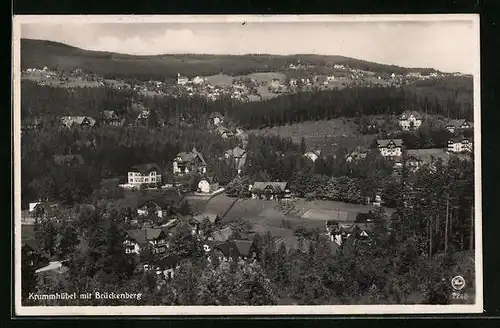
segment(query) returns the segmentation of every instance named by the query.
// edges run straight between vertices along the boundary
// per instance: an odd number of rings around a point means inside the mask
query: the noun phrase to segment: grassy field
[[[280,83],[284,83],[286,79],[286,75],[282,73],[274,72],[262,72],[258,73],[252,73],[245,76],[243,76],[252,79],[253,79],[258,83],[265,83],[269,84],[273,79],[279,79]]]
[[[307,121],[291,125],[277,126],[270,128],[249,130],[249,133],[260,135],[268,135],[266,134],[278,135],[283,138],[289,138],[298,143],[304,138],[308,148],[319,148],[326,152],[333,151],[339,147],[343,148],[352,149],[359,145],[368,148],[376,135],[363,135],[358,130],[358,126],[352,119],[344,118],[337,119],[314,121]]]
[[[232,85],[234,79],[235,78],[228,75],[222,74],[217,74],[219,75],[215,75],[204,77],[206,82],[212,85],[221,87],[228,86]]]
[[[323,219],[303,219],[301,216],[310,209],[327,210],[358,211],[367,211],[374,208],[372,206],[330,201],[307,201],[303,199],[295,200],[291,202],[294,206],[293,210],[285,214],[285,211],[281,210],[278,202],[253,199],[243,199],[237,201],[235,204],[223,219],[223,222],[227,224],[233,221],[240,220],[247,220],[253,225],[264,226],[270,229],[282,228],[293,229],[298,225],[301,224],[310,229],[318,228],[323,229],[325,223]],[[204,211],[214,213],[221,215],[227,211],[235,199],[222,194],[214,197],[205,205]],[[388,214],[392,213],[393,209],[385,209]]]

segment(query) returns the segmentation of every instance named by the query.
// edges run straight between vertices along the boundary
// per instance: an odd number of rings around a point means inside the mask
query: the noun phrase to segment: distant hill
[[[379,73],[405,73],[414,71],[427,72],[434,72],[434,69],[406,68],[390,65],[386,65],[340,56],[333,56],[301,54],[284,56],[276,55],[257,54],[241,55],[170,54],[143,56],[138,56],[106,52],[84,50],[58,42],[28,39],[21,39],[21,69],[47,67],[57,70],[64,70],[80,68],[96,74],[111,78],[118,77],[122,78],[153,79],[174,79],[178,73],[191,77],[196,75],[207,76],[223,73],[232,76],[243,75],[260,72],[276,72],[281,71],[291,63],[300,62],[305,65],[313,65],[319,67],[331,66],[338,64]]]

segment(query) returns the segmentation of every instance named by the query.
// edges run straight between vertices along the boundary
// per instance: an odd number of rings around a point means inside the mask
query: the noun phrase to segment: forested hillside
[[[448,80],[436,81],[416,87],[411,86],[403,88],[372,88],[364,87],[314,92],[304,92],[280,96],[266,101],[255,103],[247,103],[234,106],[230,112],[231,116],[244,127],[249,129],[269,126],[289,124],[310,120],[326,120],[341,117],[356,117],[385,114],[390,115],[398,115],[407,110],[413,110],[429,114],[437,114],[452,118],[462,118],[473,119],[472,86],[472,79],[464,80],[458,82],[454,80]]]
[[[26,39],[21,39],[21,69],[48,67],[55,70],[65,70],[79,68],[109,78],[135,78],[141,80],[164,80],[176,77],[178,73],[189,76],[208,76],[223,73],[233,76],[242,75],[258,72],[270,72],[283,70],[290,63],[300,61],[305,65],[313,65],[320,69],[335,64],[347,65],[353,68],[367,70],[380,73],[404,73],[412,71],[431,72],[436,70],[431,69],[405,68],[392,65],[386,65],[340,56],[306,55],[294,55],[286,56],[259,54],[252,54],[240,56],[224,55],[197,55],[189,54],[171,55],[137,56],[84,50],[57,42]]]

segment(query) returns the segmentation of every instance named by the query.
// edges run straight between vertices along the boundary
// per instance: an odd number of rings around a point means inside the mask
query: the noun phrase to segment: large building
[[[161,175],[161,171],[158,165],[153,163],[146,164],[133,165],[128,173],[128,184],[134,186],[138,187],[143,184],[157,184],[162,182]]]
[[[401,114],[399,121],[399,124],[402,130],[406,131],[419,129],[418,128],[421,126],[422,122],[422,118],[421,114],[415,111],[407,111]]]
[[[204,174],[206,173],[207,165],[201,153],[197,151],[194,146],[192,152],[181,152],[174,158],[173,163],[173,173],[177,175],[181,175],[191,173],[197,173]]]
[[[403,143],[402,139],[378,139],[377,142],[378,148],[382,156],[389,159],[394,158],[396,158],[402,156],[402,151]]]

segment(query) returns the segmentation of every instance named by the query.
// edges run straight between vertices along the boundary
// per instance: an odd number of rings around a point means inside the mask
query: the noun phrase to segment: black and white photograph
[[[13,18],[13,84],[14,192],[15,314],[21,315],[233,315],[478,313],[483,311],[481,209],[481,135],[479,57],[479,15],[212,15],[94,16],[20,15]]]

